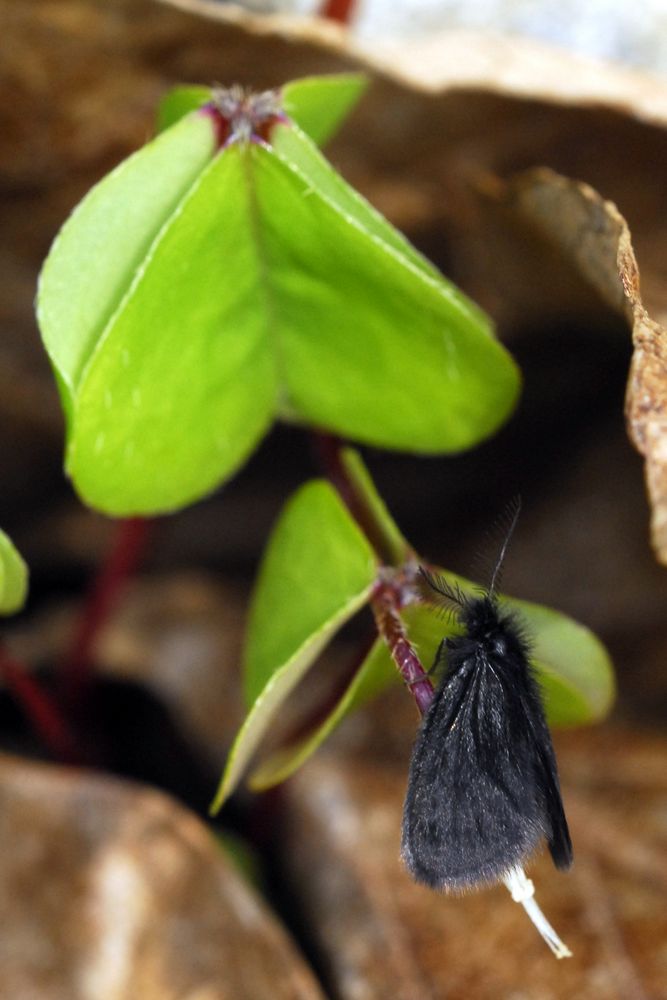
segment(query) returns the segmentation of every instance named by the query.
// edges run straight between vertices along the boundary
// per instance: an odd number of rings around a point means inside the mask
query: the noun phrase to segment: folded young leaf
[[[28,570],[24,561],[6,534],[0,530],[0,614],[10,614],[19,610],[25,602],[28,583]]]
[[[261,567],[251,610],[244,667],[245,694],[249,712],[229,755],[222,781],[212,808],[216,811],[236,786],[255,751],[288,696],[338,629],[367,601],[376,575],[377,563],[372,549],[333,488],[325,481],[313,481],[297,492],[283,511],[274,530]]]

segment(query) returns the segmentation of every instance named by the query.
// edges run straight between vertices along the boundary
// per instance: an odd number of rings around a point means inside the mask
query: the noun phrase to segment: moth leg
[[[426,672],[429,677],[436,671],[436,669],[440,664],[445,665],[447,660],[447,654],[448,642],[447,638],[443,638],[439,644],[433,662]]]
[[[431,678],[439,664],[441,657],[446,662],[446,639],[442,639],[440,643],[433,662],[429,668],[424,671],[424,675],[411,681],[406,681],[406,686],[412,694],[414,689],[425,682],[425,678]]]
[[[440,663],[441,659],[446,662],[447,639],[442,639],[439,645],[433,662],[429,668],[425,670],[425,675],[429,677],[433,675]],[[415,680],[406,682],[406,686],[411,690],[416,686],[424,682],[422,677]]]

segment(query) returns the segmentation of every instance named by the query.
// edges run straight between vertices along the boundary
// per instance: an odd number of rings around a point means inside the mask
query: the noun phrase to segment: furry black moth
[[[561,798],[556,761],[537,682],[530,666],[528,642],[517,617],[500,606],[497,591],[503,560],[521,508],[517,499],[508,513],[509,523],[488,589],[470,597],[457,586],[422,569],[421,573],[431,600],[453,612],[464,632],[442,641],[433,668],[443,670],[434,698],[426,712],[413,749],[403,816],[402,856],[413,878],[433,888],[452,892],[502,880],[525,907],[556,954],[569,954],[532,900],[532,885],[523,873],[522,863],[544,837],[556,867],[568,868],[573,860],[571,842]]]

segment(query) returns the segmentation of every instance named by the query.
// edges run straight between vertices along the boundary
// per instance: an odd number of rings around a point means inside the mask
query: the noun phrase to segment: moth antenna
[[[508,525],[498,558],[494,567],[488,591],[489,596],[493,597],[500,582],[503,563],[509,544],[517,524],[521,509],[521,499],[519,494],[510,501],[505,515],[508,519]]]
[[[534,884],[526,875],[522,867],[518,866],[509,871],[503,880],[514,901],[521,903],[530,919],[557,959],[573,956],[571,952],[561,939],[548,921],[534,898]]]
[[[423,580],[429,589],[435,596],[425,595],[426,600],[431,599],[432,603],[439,605],[447,611],[452,612],[453,608],[463,608],[466,602],[465,598],[458,584],[450,584],[444,577],[439,574],[432,573],[420,565],[419,572]]]

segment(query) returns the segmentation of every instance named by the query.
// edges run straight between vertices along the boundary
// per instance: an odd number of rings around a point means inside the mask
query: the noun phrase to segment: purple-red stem
[[[394,578],[380,579],[371,598],[371,606],[379,633],[387,644],[389,651],[414,699],[421,714],[425,713],[433,700],[434,692],[432,684],[407,636],[405,626],[399,612],[402,605],[399,586]]]
[[[337,21],[343,24],[350,24],[356,4],[356,0],[327,0],[322,6],[320,12],[320,16],[332,20]]]
[[[139,565],[146,547],[151,521],[143,518],[131,518],[118,521],[117,532],[113,545],[95,579],[86,600],[71,647],[63,661],[60,677],[65,703],[75,709],[80,708],[91,679],[91,662],[94,642],[121,594],[129,578]]]
[[[65,720],[54,702],[42,689],[40,685],[19,662],[13,659],[6,650],[0,647],[0,675],[25,714],[34,732],[55,759],[65,763],[75,763],[82,761],[74,738]]]

